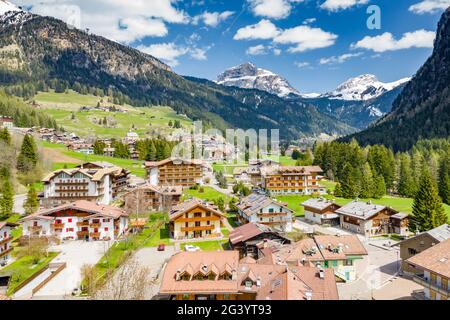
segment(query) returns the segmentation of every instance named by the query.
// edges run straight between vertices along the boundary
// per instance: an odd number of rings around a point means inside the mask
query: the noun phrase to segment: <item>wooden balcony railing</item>
[[[62,230],[64,227],[64,223],[54,223],[51,225],[54,230]]]
[[[89,222],[87,221],[82,221],[84,222],[79,222],[77,223],[77,227],[89,227]]]
[[[8,254],[13,251],[13,248],[12,247],[6,250],[1,252],[0,254],[0,258]]]
[[[77,236],[80,238],[85,238],[83,237],[89,236],[89,232],[87,231],[79,231],[78,233],[77,231]]]
[[[202,231],[213,230],[215,229],[215,226],[199,226],[195,227],[182,227],[181,230],[183,232]]]
[[[42,230],[42,226],[29,226],[28,229],[30,232],[40,232]]]
[[[91,232],[90,235],[91,238],[100,238],[100,233],[98,232]]]
[[[180,218],[176,221],[179,222],[193,222],[210,221],[217,221],[221,219],[216,216],[211,216],[209,217],[202,217],[184,218]]]
[[[99,228],[101,226],[100,222],[96,223],[90,223],[89,227],[90,226],[92,228]]]
[[[11,236],[8,237],[1,240],[0,241],[0,245],[2,245],[8,242],[12,241],[13,237]]]

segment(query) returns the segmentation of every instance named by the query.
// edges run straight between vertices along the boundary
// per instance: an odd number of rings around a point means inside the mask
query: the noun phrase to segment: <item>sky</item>
[[[185,0],[9,0],[15,4],[34,13],[57,17],[77,27],[108,38],[155,56],[171,66],[179,74],[215,80],[218,74],[229,68],[246,62],[250,62],[281,75],[302,93],[322,93],[334,90],[339,84],[352,77],[367,73],[376,75],[380,81],[390,82],[413,75],[431,54],[438,21],[443,11],[450,6],[450,0]]]

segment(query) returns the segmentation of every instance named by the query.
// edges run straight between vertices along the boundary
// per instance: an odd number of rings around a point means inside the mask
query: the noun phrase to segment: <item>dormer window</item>
[[[246,279],[245,282],[245,287],[248,288],[252,288],[253,284],[253,281],[250,279]]]
[[[224,272],[220,275],[219,280],[232,280],[232,275],[227,271]]]

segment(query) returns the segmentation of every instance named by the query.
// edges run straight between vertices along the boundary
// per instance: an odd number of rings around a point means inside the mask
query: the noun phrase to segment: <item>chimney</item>
[[[320,268],[319,271],[319,275],[320,279],[324,279],[325,277],[325,272],[323,268]]]
[[[306,300],[311,301],[312,299],[312,291],[307,291],[305,292]]]
[[[180,281],[181,279],[181,270],[178,269],[176,273],[176,281]]]

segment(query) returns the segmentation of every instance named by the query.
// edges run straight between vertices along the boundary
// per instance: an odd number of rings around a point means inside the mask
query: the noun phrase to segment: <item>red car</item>
[[[161,244],[159,245],[157,250],[160,251],[165,251],[165,245],[163,244]]]

